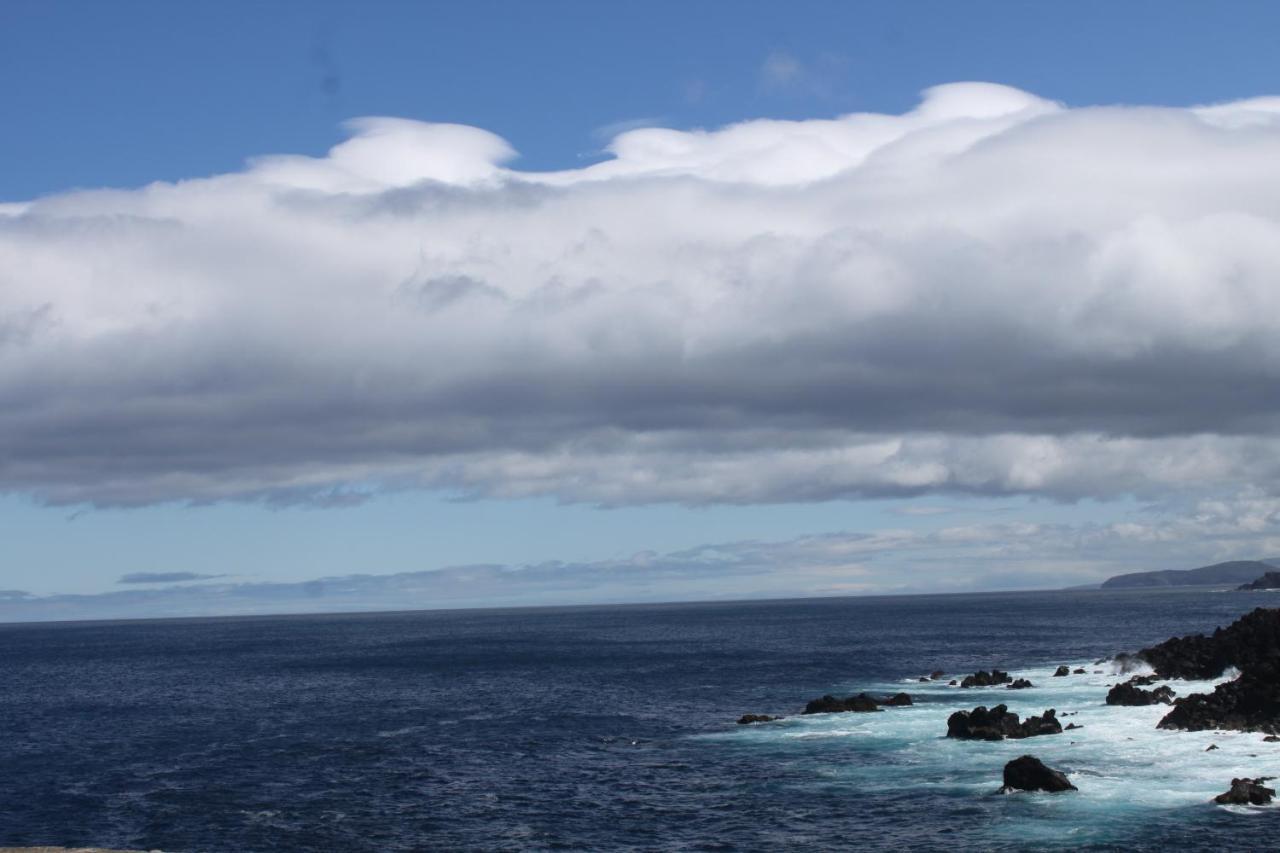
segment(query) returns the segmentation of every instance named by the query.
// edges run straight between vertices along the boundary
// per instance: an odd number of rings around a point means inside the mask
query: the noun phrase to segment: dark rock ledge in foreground
[[[1242,673],[1236,680],[1220,685],[1211,693],[1190,695],[1176,700],[1173,709],[1159,723],[1159,728],[1192,730],[1223,729],[1280,734],[1280,609],[1257,608],[1225,628],[1219,628],[1210,635],[1194,635],[1172,639],[1139,652],[1135,657],[1150,664],[1160,678],[1206,679],[1217,678],[1233,666]]]
[[[1079,789],[1066,778],[1062,772],[1048,767],[1034,756],[1024,755],[1007,763],[1004,768],[1002,794],[1017,790],[1026,791],[1044,791],[1053,793]]]
[[[948,718],[947,737],[968,740],[980,740],[997,741],[1005,738],[1018,739],[1041,735],[1058,734],[1063,731],[1054,709],[1048,709],[1040,716],[1032,716],[1021,722],[1018,715],[1009,711],[1005,705],[1001,704],[989,709],[982,705],[970,711],[957,711]]]

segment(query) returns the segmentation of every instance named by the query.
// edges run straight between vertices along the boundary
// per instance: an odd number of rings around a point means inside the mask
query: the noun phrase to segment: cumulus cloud
[[[474,496],[546,495],[612,505],[657,501],[746,503],[934,493],[1031,494],[1056,498],[1233,494],[1249,483],[1270,495],[1280,483],[1280,287],[1280,98],[1263,98],[1202,108],[1069,108],[1005,86],[968,83],[935,87],[905,115],[856,114],[816,121],[752,121],[713,130],[631,129],[615,137],[604,162],[550,174],[513,169],[513,146],[482,129],[387,118],[362,118],[326,157],[264,156],[237,173],[134,189],[66,193],[0,206],[0,488],[49,502],[112,505],[251,499],[347,503],[382,488],[443,488]]]

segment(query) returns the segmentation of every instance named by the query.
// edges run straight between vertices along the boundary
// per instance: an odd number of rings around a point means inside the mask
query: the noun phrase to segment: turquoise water
[[[1154,727],[1166,708],[1109,708],[1102,697],[1119,676],[1092,661],[1181,634],[1208,630],[1276,597],[1260,594],[1161,591],[1136,593],[1071,592],[676,605],[0,626],[0,844],[108,845],[178,851],[582,849],[586,850],[963,849],[1266,849],[1280,847],[1280,808],[1222,808],[1208,802],[1236,776],[1280,775],[1280,747],[1254,734],[1165,732]],[[1002,702],[1024,717],[1051,707],[1081,730],[998,744],[945,739],[950,712]],[[998,795],[1003,763],[1026,752],[1067,773],[1079,792]],[[878,713],[796,716],[809,698],[863,692],[911,692],[917,704]],[[1034,682],[1031,690],[969,689],[915,681],[936,668],[955,676],[996,666]],[[790,715],[779,723],[739,727],[733,722],[744,712]],[[1084,665],[1088,675],[1053,678],[1059,664]],[[1180,695],[1211,685],[1171,682]]]

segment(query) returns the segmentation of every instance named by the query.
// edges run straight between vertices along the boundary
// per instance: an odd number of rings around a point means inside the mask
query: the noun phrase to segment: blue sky
[[[1280,8],[1270,3],[634,3],[63,3],[15,1],[0,6],[1,203],[50,197],[52,216],[119,223],[151,215],[151,196],[131,196],[114,212],[76,189],[127,188],[239,173],[252,158],[278,154],[320,158],[353,133],[342,122],[366,115],[470,125],[500,136],[518,152],[511,174],[569,172],[605,162],[612,138],[635,128],[712,129],[754,119],[822,120],[853,113],[910,114],[930,87],[969,80],[1004,84],[1039,100],[993,107],[1032,116],[1063,110],[1093,124],[1031,147],[1101,143],[1103,151],[1139,150],[1143,109],[1223,103],[1280,92],[1273,46]],[[932,486],[858,476],[828,489],[807,487],[794,472],[738,495],[734,483],[769,460],[718,457],[749,426],[799,430],[781,415],[797,377],[821,372],[834,350],[796,348],[767,357],[802,369],[778,378],[769,402],[758,388],[688,418],[688,397],[671,406],[688,459],[665,447],[661,458],[592,482],[592,473],[649,451],[644,395],[660,398],[670,374],[638,379],[622,403],[606,389],[571,411],[547,402],[597,382],[585,367],[542,387],[517,371],[478,374],[489,395],[464,429],[490,431],[529,415],[523,392],[548,408],[521,435],[503,437],[441,473],[394,468],[363,432],[361,448],[248,485],[243,473],[192,489],[171,485],[215,467],[270,470],[284,458],[245,449],[271,419],[248,422],[235,460],[203,458],[204,441],[191,441],[180,464],[90,476],[121,458],[110,406],[69,416],[44,434],[62,442],[36,474],[6,477],[0,531],[6,542],[0,587],[44,594],[105,592],[130,572],[213,572],[249,582],[291,582],[342,574],[406,572],[470,564],[589,563],[677,553],[706,544],[797,541],[810,534],[886,531],[984,544],[955,558],[968,568],[951,578],[939,551],[908,560],[887,544],[864,566],[831,563],[862,578],[848,590],[1046,586],[1093,580],[1111,571],[1267,551],[1275,543],[1270,485],[1237,475],[1271,435],[1271,411],[1246,404],[1218,447],[1159,445],[1160,468],[1208,457],[1204,489],[1190,489],[1180,472],[1149,482],[1087,448],[1095,440],[1196,441],[1218,429],[1172,408],[1158,424],[1119,404],[1114,393],[1079,405],[973,387],[974,403],[926,412],[901,399],[927,393],[877,382],[840,413],[806,402],[825,430],[856,428],[860,435],[942,435],[956,444],[942,453],[952,471]],[[20,367],[5,392],[11,411],[42,418],[97,392],[131,412],[169,411],[162,387],[211,387],[295,368],[293,355],[269,362],[285,331],[325,347],[304,306],[264,333],[262,349],[232,349],[187,373],[185,359],[235,337],[225,329],[200,347],[167,349],[174,370],[133,399],[129,357],[103,365],[63,341],[46,352],[66,361],[48,376]],[[86,265],[97,290],[68,289],[49,328],[115,329],[125,309],[99,301],[132,274],[114,253],[140,237],[111,237]],[[1059,474],[1051,483],[1009,461],[1005,478],[964,472],[1003,450],[1010,435],[1060,438],[1062,446],[1016,450],[1110,472],[1114,488]],[[0,306],[37,329],[43,294],[71,287],[44,258],[17,254],[8,287],[33,293]],[[782,557],[770,585],[716,576],[716,594],[812,594],[844,587],[788,573]],[[503,290],[457,262],[426,277],[419,300]],[[1205,404],[1229,386],[1271,382],[1269,355],[1204,378]],[[608,323],[587,332],[605,334],[623,372],[655,361]],[[442,143],[390,124],[365,136],[405,134],[406,145],[455,145],[466,160],[487,136]],[[1160,370],[1125,354],[1114,375],[1139,375],[1161,411]],[[546,442],[547,430],[565,430],[556,448],[565,470],[528,473],[552,451],[506,456]],[[1149,335],[1174,364],[1187,325],[1176,319]],[[950,96],[965,111],[1020,96],[955,89]],[[158,424],[151,449],[197,428],[193,419]],[[663,471],[690,469],[708,465],[678,489],[651,486]],[[1126,127],[1098,130],[1110,114],[1079,108],[1129,104]],[[1125,226],[1159,217],[1167,200],[1143,198]],[[1225,263],[1265,274],[1269,262],[1240,247]],[[243,330],[270,309],[254,295],[229,330]],[[563,426],[613,405],[617,416],[580,433]],[[13,208],[15,254],[37,243],[17,222],[33,210]],[[1221,528],[1243,505],[1262,519],[1248,530]],[[645,596],[706,595],[706,589],[658,583]],[[715,433],[741,407],[762,413],[758,422]],[[315,494],[359,495],[359,505],[321,508]],[[443,400],[475,401],[454,391],[430,403],[434,419],[456,414]],[[334,354],[328,375],[375,370]],[[768,331],[757,317],[754,326],[725,333],[738,345]],[[796,449],[828,441],[817,429],[795,433]],[[937,267],[962,271],[983,262],[955,254]],[[493,234],[506,227],[514,203],[493,209]],[[389,206],[412,185],[396,178],[384,198]],[[1267,223],[1265,205],[1252,199],[1239,208]],[[996,558],[1010,561],[997,575],[972,568]],[[376,411],[400,412],[422,401],[409,396]],[[976,331],[969,343],[977,365],[988,362]],[[650,157],[657,137],[628,136]],[[5,460],[15,472],[30,460],[13,449]],[[822,463],[806,463],[804,478],[822,480]],[[23,431],[12,447],[46,447]],[[185,260],[195,265],[225,249],[205,249]],[[555,601],[555,593],[520,592],[528,601]],[[589,582],[563,598],[591,600]],[[749,238],[786,228],[751,224]],[[1241,347],[1268,330],[1240,330]],[[770,433],[775,457],[792,445]],[[31,387],[54,390],[37,408]],[[589,455],[614,440],[640,443]],[[705,389],[740,387],[727,375]],[[1030,240],[992,237],[1022,251]],[[147,352],[143,335],[122,351]],[[400,353],[389,376],[413,364]],[[438,263],[427,239],[423,264]],[[465,601],[485,602],[487,586]],[[584,282],[608,275],[587,268]]]

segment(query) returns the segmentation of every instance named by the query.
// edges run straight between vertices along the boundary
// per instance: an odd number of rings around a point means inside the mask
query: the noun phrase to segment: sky
[[[0,411],[0,618],[541,604],[1062,587],[1133,571],[1280,555],[1280,288],[1280,70],[1271,48],[1280,8],[1268,3],[645,3],[16,3],[0,12]]]

